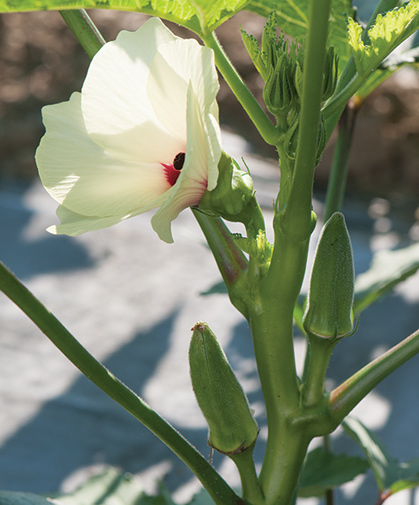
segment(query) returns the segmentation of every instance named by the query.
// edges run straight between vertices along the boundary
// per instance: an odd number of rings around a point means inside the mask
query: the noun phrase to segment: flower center
[[[174,158],[172,164],[161,164],[164,168],[166,179],[172,187],[176,182],[179,176],[184,164],[185,158],[185,153],[179,152]]]
[[[185,153],[181,152],[175,156],[175,157],[173,161],[173,166],[176,170],[180,171],[183,167],[185,159]]]

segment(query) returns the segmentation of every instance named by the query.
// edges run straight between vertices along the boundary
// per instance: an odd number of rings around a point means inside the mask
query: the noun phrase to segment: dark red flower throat
[[[185,159],[185,153],[179,152],[174,158],[172,164],[167,164],[161,163],[165,170],[165,175],[167,180],[171,186],[174,186],[180,174],[180,172],[183,167]]]

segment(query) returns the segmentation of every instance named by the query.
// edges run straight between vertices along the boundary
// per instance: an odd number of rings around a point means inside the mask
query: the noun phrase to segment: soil
[[[72,92],[80,89],[90,61],[58,12],[36,12],[32,13],[6,14],[0,15],[0,175],[4,178],[31,178],[37,176],[33,155],[43,131],[40,111],[43,105],[67,100]],[[359,113],[350,162],[348,187],[350,191],[365,194],[371,193],[390,198],[397,198],[403,195],[415,200],[419,195],[419,75],[412,70],[396,74],[370,96]],[[262,17],[243,12],[221,26],[217,33],[228,54],[249,87],[261,103],[263,83],[250,60],[241,41],[240,26],[259,38],[265,21]],[[255,150],[262,156],[275,159],[274,149],[265,146],[239,104],[221,78],[221,88],[219,93],[220,117],[223,127],[237,132],[253,145]],[[89,13],[107,40],[112,40],[121,29],[134,30],[148,18],[144,14],[94,10]],[[316,183],[320,188],[326,184],[333,147],[333,138],[316,173]],[[171,29],[181,36],[192,36],[186,29],[170,24]]]

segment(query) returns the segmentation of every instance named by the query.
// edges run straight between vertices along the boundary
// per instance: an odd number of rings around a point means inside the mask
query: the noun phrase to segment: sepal
[[[232,158],[223,152],[219,164],[219,175],[216,187],[211,191],[206,191],[202,197],[198,207],[198,209],[212,216],[218,216],[230,221],[241,220],[236,218],[245,210],[251,200],[254,196],[253,182],[249,173],[241,170]]]

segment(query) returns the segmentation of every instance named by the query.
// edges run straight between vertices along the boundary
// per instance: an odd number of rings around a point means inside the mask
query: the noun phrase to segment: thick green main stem
[[[310,3],[310,18],[304,62],[303,81],[303,95],[302,100],[299,133],[299,138],[291,191],[285,220],[289,219],[289,227],[293,229],[294,235],[297,230],[303,237],[311,232],[312,187],[317,151],[317,146],[320,121],[320,114],[323,80],[323,70],[325,61],[329,16],[331,0],[317,0]]]
[[[300,412],[300,394],[297,381],[293,343],[293,311],[303,280],[307,258],[309,239],[313,229],[312,208],[312,187],[320,119],[320,112],[328,23],[331,0],[310,0],[310,18],[303,72],[304,76],[302,103],[299,131],[299,140],[289,196],[283,207],[277,209],[274,221],[275,239],[271,265],[267,276],[260,285],[259,298],[255,300],[250,320],[257,364],[266,405],[268,422],[268,435],[267,448],[260,476],[260,481],[267,505],[289,505],[295,492],[301,468],[310,439],[306,429],[294,425],[293,420]]]
[[[73,336],[17,278],[0,262],[0,288],[40,329],[63,354],[91,381],[143,424],[173,451],[193,472],[210,494],[216,505],[239,505],[244,503],[197,450],[170,425],[145,403],[142,399],[126,386],[90,354]]]

